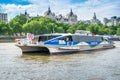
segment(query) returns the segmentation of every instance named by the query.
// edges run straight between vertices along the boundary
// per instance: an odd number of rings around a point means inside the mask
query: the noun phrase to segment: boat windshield
[[[59,36],[61,35],[41,35],[43,36],[39,36],[38,42],[42,41],[46,41]]]

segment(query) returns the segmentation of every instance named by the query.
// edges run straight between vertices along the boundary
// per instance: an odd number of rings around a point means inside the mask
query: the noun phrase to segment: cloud
[[[20,13],[24,13],[24,12],[26,9],[28,13],[32,16],[36,16],[37,14],[42,15],[44,15],[44,12],[47,11],[48,7],[50,6],[51,9],[56,15],[61,14],[65,16],[69,13],[71,8],[73,9],[74,15],[75,13],[78,17],[78,20],[87,20],[92,19],[94,11],[95,13],[96,11],[97,17],[98,19],[103,20],[104,16],[105,17],[109,18],[113,16],[117,16],[120,17],[120,6],[119,8],[120,1],[118,0],[114,0],[114,2],[111,0],[87,0],[82,2],[82,1],[77,2],[73,3],[73,0],[24,0],[29,2],[32,4],[24,5],[6,4],[2,4],[2,7],[4,7],[4,11],[8,13],[9,14],[9,18],[12,19],[12,18]]]
[[[34,7],[34,5],[23,5],[25,6],[21,5],[9,4],[3,4],[1,5],[2,7],[2,12],[8,13],[8,16],[9,20],[15,17],[15,16],[21,14],[19,13],[24,13],[25,11],[26,10],[27,10],[32,7]]]

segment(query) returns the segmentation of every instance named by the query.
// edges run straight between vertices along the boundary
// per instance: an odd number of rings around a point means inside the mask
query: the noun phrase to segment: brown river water
[[[120,80],[120,42],[115,42],[116,48],[112,49],[102,50],[98,51],[84,52],[66,55],[43,55],[35,54],[37,55],[31,54],[22,54],[21,50],[17,47],[16,48],[15,43],[0,43],[0,80]]]

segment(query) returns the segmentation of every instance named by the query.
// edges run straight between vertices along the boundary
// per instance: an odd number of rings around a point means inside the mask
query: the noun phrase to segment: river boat
[[[54,33],[50,34],[45,34],[41,35],[38,37],[38,41],[35,43],[31,42],[27,40],[20,41],[20,42],[15,45],[21,48],[23,53],[30,52],[47,52],[51,54],[59,54],[72,53],[84,51],[90,51],[94,50],[107,49],[113,48],[115,47],[113,42],[101,36],[91,35],[83,35],[76,33],[78,34],[65,33],[67,34],[63,33]]]

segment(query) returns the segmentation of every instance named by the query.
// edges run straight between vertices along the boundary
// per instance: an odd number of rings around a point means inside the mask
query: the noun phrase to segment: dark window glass
[[[102,41],[102,37],[96,36],[85,36],[77,35],[73,35],[72,37],[74,42],[91,42],[98,41]]]
[[[38,42],[42,41],[46,41],[59,36],[61,35],[46,35],[44,36],[39,36]]]

